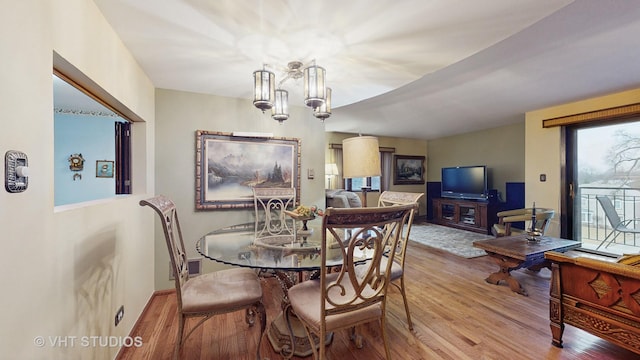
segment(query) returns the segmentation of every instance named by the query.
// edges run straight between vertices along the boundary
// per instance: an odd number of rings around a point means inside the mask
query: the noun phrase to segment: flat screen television
[[[487,168],[482,164],[477,166],[470,166],[450,167],[442,168],[441,185],[441,196],[449,198],[483,200],[487,200]]]

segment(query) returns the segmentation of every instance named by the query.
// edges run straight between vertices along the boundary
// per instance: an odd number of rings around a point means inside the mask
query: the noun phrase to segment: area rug
[[[492,238],[492,236],[429,223],[414,223],[411,229],[410,240],[421,244],[440,249],[465,258],[473,258],[487,255],[485,251],[481,249],[473,247],[474,241]]]

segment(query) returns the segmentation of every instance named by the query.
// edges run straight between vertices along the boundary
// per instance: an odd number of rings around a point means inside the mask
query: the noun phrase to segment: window
[[[131,142],[130,138],[130,122],[93,98],[70,79],[54,70],[53,80],[54,108],[54,205],[59,206],[113,197],[117,194],[131,194],[130,170]],[[114,163],[110,176],[100,176],[97,172],[99,163]],[[77,166],[72,169],[69,162],[72,158],[81,159],[81,166]]]
[[[378,176],[376,177],[365,177],[361,178],[345,179],[345,189],[352,191],[357,191],[365,187],[369,187],[371,191],[381,191],[380,184],[380,177]]]

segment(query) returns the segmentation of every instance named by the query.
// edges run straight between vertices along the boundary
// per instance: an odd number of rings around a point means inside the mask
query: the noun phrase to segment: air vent
[[[200,275],[202,270],[202,258],[193,258],[188,260],[187,266],[188,265],[189,276],[192,277]],[[169,263],[169,267],[170,271],[169,277],[170,281],[175,279],[175,275],[171,263]]]

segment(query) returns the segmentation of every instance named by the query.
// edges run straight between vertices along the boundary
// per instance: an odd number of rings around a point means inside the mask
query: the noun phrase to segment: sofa
[[[619,262],[619,259],[577,251],[569,251],[565,253],[550,252],[545,253],[545,257],[551,264],[552,274],[550,290],[550,323],[553,346],[562,347],[562,337],[565,324],[574,326],[640,355],[640,283],[640,267]]]
[[[325,189],[326,203],[326,207],[343,208],[347,208],[362,207],[362,203],[361,199],[358,194],[353,192],[347,191],[343,189]]]

